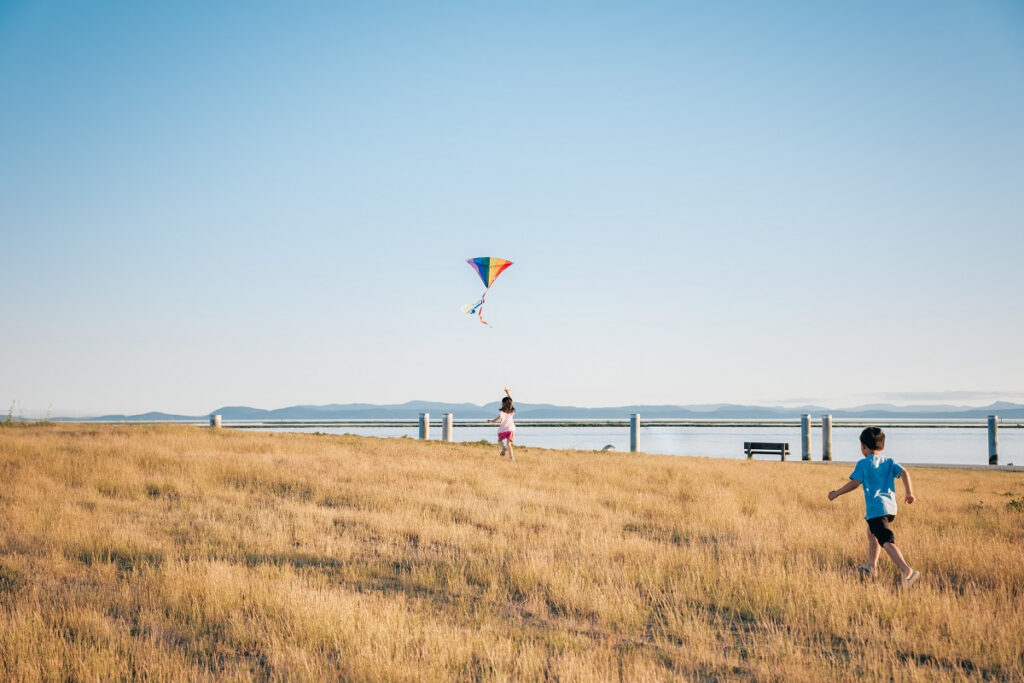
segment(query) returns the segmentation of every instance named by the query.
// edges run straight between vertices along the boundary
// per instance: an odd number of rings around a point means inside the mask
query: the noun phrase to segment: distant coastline
[[[517,418],[538,420],[565,419],[578,420],[623,419],[636,412],[648,419],[721,420],[794,419],[803,414],[819,415],[829,414],[838,419],[857,419],[880,418],[888,420],[913,419],[934,419],[947,420],[980,419],[996,413],[1001,419],[1024,420],[1024,404],[997,402],[983,407],[944,405],[927,406],[876,404],[837,409],[820,406],[777,407],[729,404],[695,405],[629,405],[614,407],[586,407],[517,403]],[[223,406],[207,413],[188,415],[153,412],[130,415],[123,414],[88,417],[53,417],[55,421],[187,421],[203,420],[217,413],[225,420],[399,420],[414,419],[424,412],[439,416],[444,413],[451,413],[458,419],[490,418],[497,412],[498,402],[484,404],[411,401],[403,404],[363,404],[298,405],[269,410],[244,406]]]

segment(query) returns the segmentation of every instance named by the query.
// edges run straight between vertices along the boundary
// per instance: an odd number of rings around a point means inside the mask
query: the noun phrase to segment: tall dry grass
[[[738,461],[517,449],[517,463],[498,459],[495,447],[319,435],[258,433],[170,426],[0,426],[0,679],[327,679],[392,680],[483,679],[640,680],[681,679],[1024,679],[1024,475],[1002,472],[915,469],[918,503],[901,508],[896,541],[924,579],[904,594],[892,591],[893,566],[883,557],[884,580],[862,585],[853,571],[866,552],[860,492],[829,503],[825,494],[845,482],[850,465]]]

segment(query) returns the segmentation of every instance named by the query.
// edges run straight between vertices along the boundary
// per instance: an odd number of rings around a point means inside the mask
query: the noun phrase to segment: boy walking
[[[843,487],[829,492],[828,497],[830,501],[863,485],[865,498],[868,545],[868,561],[857,568],[864,577],[875,578],[879,547],[883,548],[901,571],[900,587],[904,587],[918,580],[920,573],[908,565],[894,541],[894,535],[889,525],[895,518],[897,511],[895,478],[902,478],[905,490],[905,502],[910,505],[915,501],[909,472],[891,458],[880,456],[885,444],[885,434],[879,427],[868,427],[860,435],[861,450],[863,457],[856,465],[850,479]]]

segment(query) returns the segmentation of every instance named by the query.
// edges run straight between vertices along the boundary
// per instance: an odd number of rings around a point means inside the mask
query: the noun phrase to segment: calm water
[[[744,459],[743,441],[789,442],[792,460],[801,458],[800,427],[674,427],[652,426],[640,428],[639,449],[645,453]],[[886,454],[903,463],[965,464],[988,465],[988,432],[983,426],[979,428],[887,428]],[[629,427],[519,427],[516,432],[517,446],[554,449],[599,450],[610,444],[618,452],[629,452]],[[313,427],[269,430],[350,434],[366,436],[418,438],[418,428],[344,427]],[[1001,427],[999,431],[999,464],[1024,465],[1024,429]],[[853,462],[861,457],[858,440],[861,429],[836,426],[833,430],[833,460]],[[496,443],[496,427],[458,427],[454,429],[454,440],[461,442],[485,440]],[[821,428],[812,430],[812,459],[821,460]],[[431,425],[431,437],[439,438],[442,430],[437,426]],[[755,456],[759,459],[774,459],[768,456]]]

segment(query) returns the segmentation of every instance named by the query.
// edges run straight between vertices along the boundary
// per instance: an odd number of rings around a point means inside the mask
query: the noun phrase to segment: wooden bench
[[[748,459],[751,459],[755,455],[759,455],[763,454],[770,455],[779,455],[782,461],[786,461],[786,456],[790,454],[789,443],[759,442],[744,442],[744,449]]]

